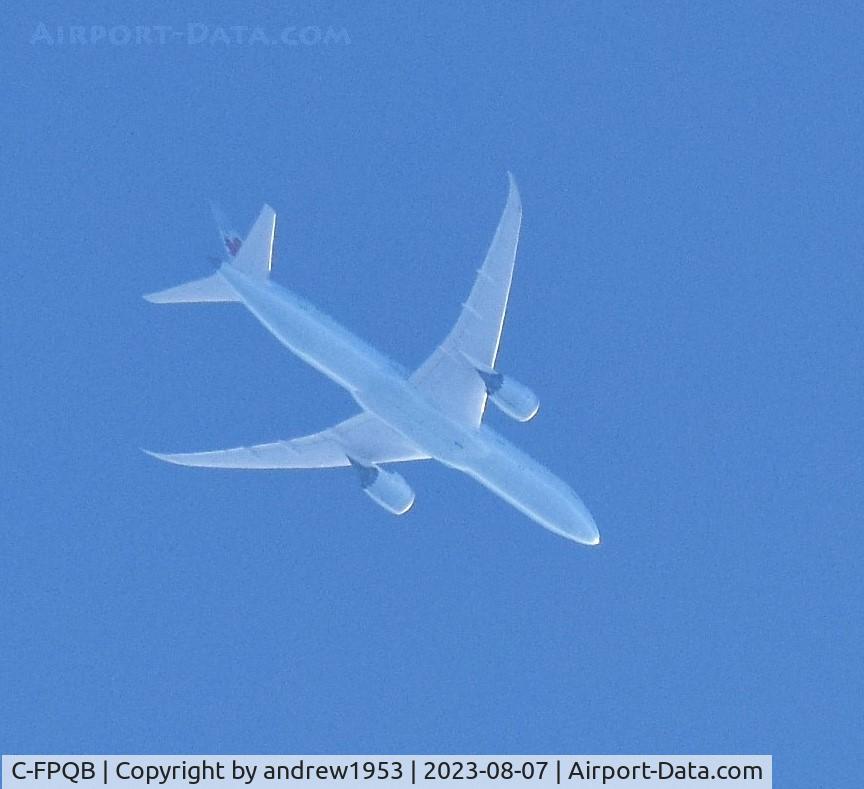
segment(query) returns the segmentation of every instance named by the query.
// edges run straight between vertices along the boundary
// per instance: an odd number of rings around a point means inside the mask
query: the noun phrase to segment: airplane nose
[[[583,544],[591,546],[599,545],[601,541],[599,530],[592,516],[580,499],[578,510],[578,520],[576,527],[573,531],[573,539]]]
[[[532,515],[537,520],[551,530],[568,539],[583,545],[594,546],[600,544],[600,537],[599,530],[591,514],[580,498],[573,491],[568,489],[559,497],[551,496],[546,500],[547,508],[542,514],[547,517],[539,517],[539,510]]]
[[[580,533],[579,541],[588,546],[596,546],[600,544],[601,540],[598,528],[592,522],[590,526]]]

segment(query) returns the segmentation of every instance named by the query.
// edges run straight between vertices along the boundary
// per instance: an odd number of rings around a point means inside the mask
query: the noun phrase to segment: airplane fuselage
[[[282,344],[307,363],[347,390],[361,407],[389,425],[413,445],[441,463],[466,473],[538,523],[563,536],[590,544],[599,543],[599,532],[588,510],[573,490],[561,480],[487,426],[474,427],[451,419],[410,382],[407,371],[357,337],[299,296],[270,280],[251,277],[226,263],[218,270],[248,309]]]

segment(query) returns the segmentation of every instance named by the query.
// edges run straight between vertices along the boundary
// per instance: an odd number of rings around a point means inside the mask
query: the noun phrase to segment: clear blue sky
[[[4,9],[0,130],[5,269],[2,312],[0,750],[7,752],[265,752],[774,753],[779,787],[854,786],[845,757],[861,766],[862,700],[862,192],[862,10],[860,4],[548,3],[507,10],[493,2],[458,11],[444,3],[256,5],[36,3]],[[208,210],[212,198],[245,230],[265,200],[280,212],[274,275],[407,366],[417,364],[445,334],[467,293],[505,200],[507,168],[517,174],[524,202],[523,235],[499,366],[540,393],[541,413],[527,426],[490,414],[492,424],[571,483],[593,511],[604,537],[599,550],[575,546],[543,530],[466,478],[431,463],[404,468],[418,501],[405,519],[394,519],[362,495],[351,472],[246,473],[181,469],[157,463],[138,451],[203,449],[302,435],[353,412],[347,395],[286,352],[237,305],[156,307],[140,295],[205,273],[219,248]],[[326,44],[141,44],[31,42],[39,23],[57,25],[258,25],[274,38],[287,26],[346,29],[349,38]]]

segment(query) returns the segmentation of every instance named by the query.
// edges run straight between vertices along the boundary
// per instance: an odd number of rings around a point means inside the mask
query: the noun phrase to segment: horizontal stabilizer
[[[187,303],[210,302],[232,302],[239,301],[237,294],[228,282],[217,272],[212,275],[144,296],[146,300],[155,303]]]

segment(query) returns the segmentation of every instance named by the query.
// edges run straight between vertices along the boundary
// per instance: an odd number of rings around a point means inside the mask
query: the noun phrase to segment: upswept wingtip
[[[509,188],[508,189],[508,203],[514,203],[518,205],[521,211],[521,197],[519,191],[518,185],[514,176],[511,171],[507,170]]]

